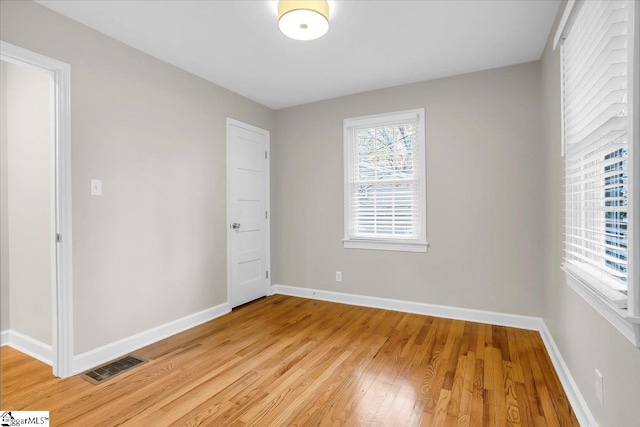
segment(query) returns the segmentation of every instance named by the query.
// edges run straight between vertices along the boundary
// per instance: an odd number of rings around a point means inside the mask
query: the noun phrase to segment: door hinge
[[[268,153],[269,152],[265,151],[265,159],[269,158],[268,157]]]
[[[56,242],[59,243],[61,242],[61,234],[56,234]]]
[[[269,276],[269,271],[266,271],[266,277],[268,280]]]
[[[269,212],[265,211],[265,219],[268,219],[268,213]]]

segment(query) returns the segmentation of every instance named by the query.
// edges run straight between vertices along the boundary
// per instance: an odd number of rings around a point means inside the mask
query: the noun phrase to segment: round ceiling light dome
[[[329,9],[327,1],[323,0],[281,0],[278,5],[279,29],[285,35],[293,39],[306,41],[316,39],[321,37],[328,32],[329,24]]]

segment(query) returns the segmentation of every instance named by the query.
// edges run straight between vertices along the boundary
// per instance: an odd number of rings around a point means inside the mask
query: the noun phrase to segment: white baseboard
[[[1,332],[0,333],[0,344],[3,346],[9,346],[42,362],[48,365],[52,365],[53,350],[51,345],[45,344],[39,341],[13,330],[6,330]]]
[[[550,332],[547,327],[545,322],[541,320],[541,327],[539,331],[545,346],[571,405],[581,426],[597,427],[598,425],[589,408],[583,396],[573,378]]]
[[[199,312],[198,312],[134,335],[111,343],[73,357],[73,374],[80,373],[146,346],[221,316],[231,311],[229,303],[224,303]]]
[[[281,285],[276,284],[271,287],[271,294],[280,294],[332,302],[398,311],[461,320],[539,331],[540,334],[571,405],[581,426],[590,427],[597,427],[597,424],[590,410],[560,353],[545,323],[542,318],[470,309],[413,302],[312,289]]]
[[[462,320],[532,330],[540,330],[541,318],[527,316],[446,306],[367,296],[304,288],[280,285],[272,285],[272,294],[280,294],[340,303],[419,314],[445,318]]]

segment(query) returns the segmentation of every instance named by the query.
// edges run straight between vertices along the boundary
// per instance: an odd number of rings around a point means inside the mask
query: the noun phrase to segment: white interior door
[[[228,256],[228,282],[229,300],[233,308],[267,295],[269,283],[269,230],[268,211],[269,195],[268,164],[269,132],[231,119],[227,119],[227,156]]]

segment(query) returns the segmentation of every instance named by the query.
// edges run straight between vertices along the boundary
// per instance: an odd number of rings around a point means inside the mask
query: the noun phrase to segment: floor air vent
[[[136,366],[147,362],[147,360],[131,355],[129,355],[108,363],[92,370],[80,374],[81,377],[94,384],[100,384],[105,381],[129,370]]]

